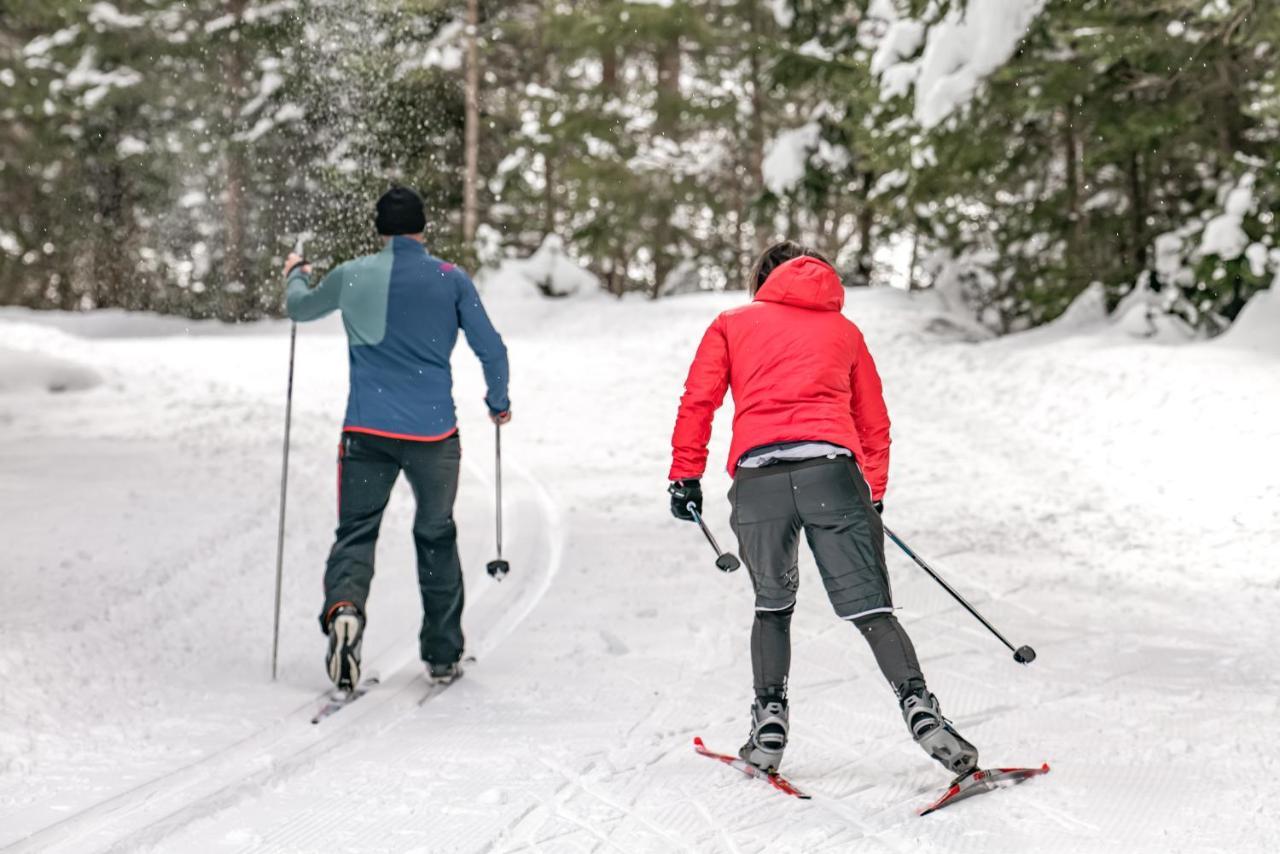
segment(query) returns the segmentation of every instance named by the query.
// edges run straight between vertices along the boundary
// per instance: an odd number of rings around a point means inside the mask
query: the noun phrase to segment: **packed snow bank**
[[[1255,294],[1244,307],[1230,328],[1216,340],[1225,346],[1265,351],[1280,358],[1280,290],[1280,275],[1271,289]]]
[[[0,307],[0,322],[8,321],[57,329],[77,337],[94,339],[129,338],[155,338],[181,336],[261,335],[276,332],[273,322],[237,324],[214,320],[194,320],[184,317],[147,312],[118,309],[104,309],[80,312],[38,310],[16,307]],[[278,321],[287,327],[287,321]]]
[[[102,380],[99,374],[86,366],[64,359],[40,353],[20,351],[0,347],[0,394],[35,391],[52,392],[82,391],[100,384]]]
[[[487,297],[491,292],[503,298],[528,298],[540,295],[555,298],[591,294],[600,290],[599,280],[575,261],[567,254],[563,241],[558,235],[549,234],[537,251],[526,259],[507,259],[501,262],[496,269],[481,272],[479,281]]]

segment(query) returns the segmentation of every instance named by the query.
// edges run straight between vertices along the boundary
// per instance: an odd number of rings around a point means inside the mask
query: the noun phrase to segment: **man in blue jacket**
[[[366,602],[374,571],[375,547],[382,515],[398,475],[403,471],[417,499],[413,530],[423,614],[419,651],[432,681],[449,682],[457,677],[464,643],[461,627],[464,593],[452,511],[458,485],[460,449],[449,361],[460,329],[483,366],[488,392],[485,399],[491,419],[500,426],[510,420],[507,349],[483,308],[474,284],[462,270],[429,254],[422,243],[426,216],[421,198],[410,189],[396,187],[385,193],[377,203],[376,226],[386,243],[382,251],[341,264],[311,288],[311,267],[295,254],[286,261],[288,315],[296,321],[312,321],[340,309],[349,342],[350,389],[339,454],[339,521],[324,577],[325,601],[319,620],[329,639],[327,662],[330,678],[339,689],[349,690],[358,684]]]

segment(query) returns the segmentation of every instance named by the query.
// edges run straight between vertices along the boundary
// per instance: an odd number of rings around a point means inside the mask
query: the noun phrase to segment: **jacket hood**
[[[832,267],[816,258],[804,255],[787,261],[773,270],[755,295],[754,300],[778,303],[814,310],[840,311],[844,305],[845,292],[838,275]]]

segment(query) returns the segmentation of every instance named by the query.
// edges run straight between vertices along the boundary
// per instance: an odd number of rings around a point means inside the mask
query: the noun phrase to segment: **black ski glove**
[[[873,506],[877,513],[883,515],[884,505],[883,499],[879,501],[874,501]]]
[[[675,518],[686,521],[695,521],[693,514],[689,512],[688,504],[692,502],[698,514],[702,515],[703,497],[699,479],[675,480],[669,485],[668,490],[671,496],[671,512]]]

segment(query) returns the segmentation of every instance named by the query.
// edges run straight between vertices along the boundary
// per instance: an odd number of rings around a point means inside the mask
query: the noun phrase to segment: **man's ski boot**
[[[778,771],[788,739],[789,723],[789,708],[786,700],[766,697],[755,699],[751,711],[752,723],[751,732],[747,741],[739,750],[739,757],[764,772],[772,774]]]
[[[342,604],[333,611],[328,624],[328,648],[326,663],[330,679],[340,691],[349,692],[355,689],[360,679],[360,660],[364,620],[358,609],[353,604]]]
[[[449,685],[464,674],[459,661],[446,664],[441,664],[426,662],[427,680],[434,685]]]
[[[904,719],[915,741],[932,757],[954,774],[961,776],[967,775],[977,767],[978,757],[977,749],[957,733],[950,722],[943,717],[937,698],[922,685],[907,690],[902,698],[901,703]]]

